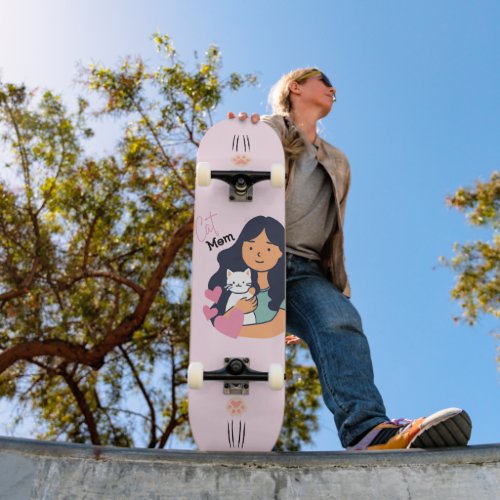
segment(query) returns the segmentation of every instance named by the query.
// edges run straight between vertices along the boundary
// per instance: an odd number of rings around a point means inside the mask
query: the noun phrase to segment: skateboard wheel
[[[284,371],[282,365],[276,363],[270,364],[268,375],[268,384],[272,390],[279,390],[283,387],[284,383]]]
[[[280,164],[272,164],[271,167],[271,184],[273,187],[280,188],[284,186],[285,184],[285,169],[284,165]]]
[[[210,163],[206,162],[198,162],[196,169],[196,174],[197,184],[200,186],[209,186],[211,181],[211,170]]]
[[[203,385],[203,372],[204,374],[203,364],[198,362],[194,362],[189,364],[188,371],[188,384],[189,388],[194,389],[202,389]]]

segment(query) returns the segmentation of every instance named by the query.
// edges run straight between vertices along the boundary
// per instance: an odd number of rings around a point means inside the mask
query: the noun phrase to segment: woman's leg
[[[306,260],[287,254],[287,331],[301,338],[308,344],[313,359],[317,367],[326,405],[333,412],[341,443],[346,448],[357,441],[373,427],[388,420],[382,398],[374,383],[372,364],[368,343],[362,329],[361,318],[349,299],[342,294],[325,276],[318,262]]]

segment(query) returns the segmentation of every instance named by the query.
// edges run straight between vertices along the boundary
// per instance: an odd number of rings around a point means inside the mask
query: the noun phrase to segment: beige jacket
[[[345,266],[344,243],[344,234],[343,230],[346,202],[350,184],[350,167],[346,156],[338,149],[318,137],[313,144],[317,147],[317,160],[325,168],[331,179],[336,202],[336,212],[337,222],[322,252],[322,263],[324,268],[328,269],[330,277],[335,286],[350,298],[351,292]],[[293,183],[294,173],[293,169],[296,158],[290,152],[290,121],[281,115],[269,115],[261,117],[263,121],[269,124],[279,135],[285,148],[286,158],[287,186]]]

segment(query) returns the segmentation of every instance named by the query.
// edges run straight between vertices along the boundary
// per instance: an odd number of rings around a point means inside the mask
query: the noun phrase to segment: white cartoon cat
[[[227,272],[227,283],[225,288],[231,292],[226,307],[226,311],[235,306],[238,301],[243,298],[248,299],[254,296],[255,291],[253,288],[253,293],[249,290],[252,286],[251,277],[251,271],[248,267],[244,272],[233,272],[228,269]],[[254,312],[244,314],[244,325],[252,324],[256,324],[256,318]]]

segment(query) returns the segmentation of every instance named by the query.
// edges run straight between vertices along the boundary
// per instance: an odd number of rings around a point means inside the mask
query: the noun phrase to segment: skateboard
[[[284,382],[285,364],[285,257],[285,180],[284,153],[280,139],[274,130],[264,122],[255,123],[234,119],[221,121],[209,129],[201,141],[197,156],[192,267],[191,325],[188,376],[189,419],[194,439],[200,451],[270,451],[277,441],[283,421],[285,394]]]

